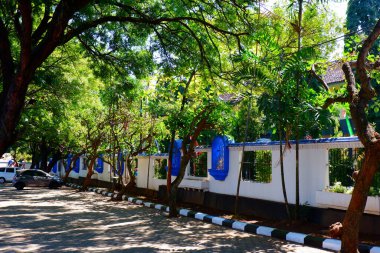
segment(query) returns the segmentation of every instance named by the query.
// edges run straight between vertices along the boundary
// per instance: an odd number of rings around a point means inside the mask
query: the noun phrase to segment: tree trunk
[[[285,205],[286,210],[287,214],[289,220],[291,220],[291,216],[289,208],[289,203],[288,203],[286,187],[284,172],[284,154],[282,142],[282,130],[281,123],[279,123],[279,132],[280,150],[280,165],[281,177],[282,189]]]
[[[295,167],[296,173],[296,181],[295,190],[296,194],[295,213],[295,219],[298,220],[299,218],[300,197],[299,184],[299,112],[297,112],[296,115],[295,123],[296,123],[295,129],[296,137],[296,169]],[[303,0],[298,0],[298,13],[297,42],[297,51],[299,52],[301,49],[302,38],[301,35],[302,28],[303,8]],[[296,98],[297,100],[299,97],[299,91],[301,80],[301,74],[299,73],[297,77]]]
[[[83,153],[82,151],[81,153],[79,153],[74,156],[73,157],[70,163],[69,168],[66,172],[65,170],[65,175],[63,179],[64,182],[66,182],[70,173],[75,165],[76,161]]]
[[[33,169],[35,168],[39,160],[38,154],[37,150],[38,150],[35,144],[31,144],[32,158],[32,163],[30,168]]]
[[[349,206],[345,215],[343,223],[338,232],[342,231],[342,252],[357,252],[358,244],[358,239],[360,220],[364,211],[369,190],[376,172],[379,168],[380,162],[380,158],[378,155],[380,151],[380,134],[376,132],[372,124],[367,120],[368,104],[376,94],[371,84],[371,78],[368,72],[366,63],[368,54],[375,42],[380,35],[380,18],[372,31],[364,41],[358,55],[356,69],[356,73],[360,81],[360,90],[358,90],[354,74],[349,63],[344,63],[342,68],[347,82],[347,86],[348,96],[335,98],[325,102],[327,106],[336,102],[349,102],[351,115],[354,123],[357,130],[357,134],[365,149],[364,161],[355,181],[355,185]],[[331,233],[335,227],[339,226],[335,223],[330,229]]]
[[[127,157],[126,162],[128,174],[130,179],[128,183],[124,185],[123,182],[121,189],[117,195],[116,200],[122,200],[122,196],[126,194],[128,191],[136,186],[136,182],[134,174],[132,168],[133,162],[132,164],[132,159],[131,159]]]
[[[54,153],[53,154],[52,159],[49,163],[47,167],[47,172],[50,172],[53,167],[57,162],[63,158],[62,154],[63,153],[59,150]]]
[[[177,204],[177,195],[178,187],[173,185],[172,186],[170,193],[168,197],[169,209],[169,217],[175,218],[173,217],[178,217]]]
[[[342,245],[341,252],[348,253],[357,252],[358,240],[358,234],[360,222],[362,215],[364,211],[370,186],[372,183],[373,178],[380,165],[380,158],[379,156],[380,148],[375,146],[365,147],[365,159],[361,169],[356,180],[355,185],[350,203],[348,208],[343,222]]]
[[[172,180],[172,176],[171,178],[172,170],[172,163],[174,146],[175,138],[176,131],[174,129],[171,133],[170,145],[169,149],[168,162],[167,179],[167,195],[169,199],[171,194]]]
[[[40,169],[48,173],[48,163],[49,149],[44,138],[43,138],[40,144],[40,155],[41,159],[40,160],[41,164]]]
[[[0,154],[5,153],[8,148],[16,141],[16,126],[18,125],[24,105],[25,98],[29,81],[24,75],[19,75],[15,78],[11,78],[14,79],[8,84],[3,83],[3,87],[7,87],[1,92],[0,103]]]
[[[191,152],[194,152],[194,150],[189,150],[182,156],[179,173],[175,180],[172,183],[170,193],[168,197],[169,207],[170,211],[169,212],[169,217],[176,217],[178,216],[177,205],[177,194],[179,185],[182,181],[184,177],[187,165],[189,163],[191,156]],[[185,140],[183,144],[184,145],[186,145]]]
[[[85,179],[84,180],[82,189],[84,190],[88,190],[87,189],[91,182],[91,178],[94,173],[93,167],[94,167],[95,162],[97,158],[97,156],[93,157],[91,157],[90,164],[89,163],[87,174]]]

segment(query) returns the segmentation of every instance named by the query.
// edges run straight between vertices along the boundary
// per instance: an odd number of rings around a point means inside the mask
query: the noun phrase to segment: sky
[[[344,20],[345,20],[347,7],[347,1],[339,2],[332,2],[332,0],[329,4],[331,7],[335,12],[338,16]]]
[[[334,10],[338,17],[342,19],[343,22],[345,22],[346,16],[347,5],[347,1],[339,2],[332,2],[332,0],[329,4],[332,10]],[[342,40],[341,39],[338,43],[338,48],[339,48],[335,53],[335,55],[339,55],[343,54],[344,45],[344,41]],[[334,57],[333,55],[332,57]]]

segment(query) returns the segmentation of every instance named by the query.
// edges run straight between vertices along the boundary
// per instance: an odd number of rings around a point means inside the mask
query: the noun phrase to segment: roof
[[[224,94],[219,95],[219,99],[224,100],[222,101],[233,103],[231,104],[236,104],[240,102],[243,98],[243,96],[239,94],[226,93]]]
[[[343,63],[341,62],[332,62],[328,67],[325,74],[323,75],[322,76],[323,81],[324,80],[326,84],[331,85],[333,84],[344,83],[345,80],[344,75],[342,68]]]

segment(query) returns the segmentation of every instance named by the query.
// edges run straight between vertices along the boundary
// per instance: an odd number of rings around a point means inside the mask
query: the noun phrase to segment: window
[[[82,161],[83,163],[82,170],[87,170],[87,169],[88,163],[87,165],[88,159],[85,157],[83,157]]]
[[[272,158],[272,153],[268,150],[260,150],[256,151],[244,151],[244,158],[242,170],[242,176],[243,180],[247,180],[252,181],[264,183],[270,183],[272,174],[272,166],[271,162]]]
[[[364,148],[337,148],[335,149],[329,149],[329,177],[330,185],[334,185],[335,182],[340,182],[344,186],[352,186],[353,184],[352,174],[355,170],[359,170],[361,166],[364,156]]]
[[[195,153],[193,157],[190,160],[190,165],[189,176],[202,177],[207,177],[207,152],[203,152],[201,153]]]
[[[0,168],[0,172],[5,172],[5,168]]]
[[[22,174],[22,176],[34,176],[35,174],[33,170],[26,170],[28,171],[24,171]]]
[[[134,168],[138,168],[138,160],[136,157],[134,160]]]
[[[154,177],[158,179],[166,179],[167,177],[166,166],[167,168],[167,159],[155,159],[154,164]]]
[[[6,168],[6,172],[9,173],[14,173],[15,169],[13,168]]]

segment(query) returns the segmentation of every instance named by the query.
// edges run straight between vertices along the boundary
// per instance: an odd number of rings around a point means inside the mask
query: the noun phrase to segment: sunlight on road
[[[265,237],[258,236],[226,228],[184,217],[173,219],[168,219],[165,213],[126,202],[115,202],[103,196],[90,192],[79,192],[65,187],[60,190],[37,189],[21,191],[16,191],[10,187],[2,187],[0,191],[0,238],[0,252],[133,252],[219,252],[223,253],[234,252],[305,252],[315,253],[324,251]]]

